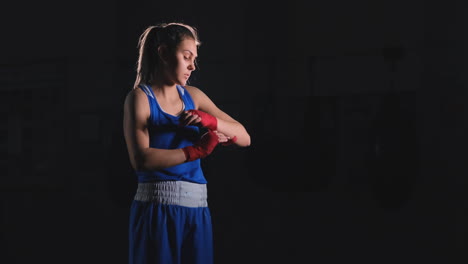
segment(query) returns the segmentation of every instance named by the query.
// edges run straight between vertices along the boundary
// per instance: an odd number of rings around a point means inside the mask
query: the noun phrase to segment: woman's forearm
[[[137,170],[145,170],[143,171],[152,170],[158,170],[163,169],[184,163],[186,159],[186,157],[182,149],[165,149],[151,148],[152,147],[144,149],[137,159]]]

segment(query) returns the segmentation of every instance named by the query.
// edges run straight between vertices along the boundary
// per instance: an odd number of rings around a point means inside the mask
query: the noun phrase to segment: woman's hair
[[[139,51],[138,59],[136,67],[136,78],[133,89],[137,88],[141,84],[150,84],[154,81],[157,70],[158,72],[159,60],[158,48],[162,45],[166,46],[170,52],[175,50],[181,41],[187,38],[195,40],[197,47],[201,45],[196,28],[183,23],[173,22],[171,23],[162,23],[147,27],[141,35],[137,47]]]

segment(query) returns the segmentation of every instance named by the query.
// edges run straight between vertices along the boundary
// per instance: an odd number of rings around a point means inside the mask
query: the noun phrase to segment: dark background
[[[136,179],[131,170],[122,131],[123,99],[134,83],[138,37],[147,26],[160,22],[180,21],[194,25],[200,32],[199,68],[192,76],[191,83],[206,92],[219,107],[244,124],[253,139],[249,148],[219,148],[202,162],[209,184],[209,200],[214,226],[216,263],[467,263],[467,214],[466,111],[467,7],[462,2],[386,1],[210,1],[108,1],[19,1],[2,4],[0,64],[1,153],[0,196],[0,263],[127,263],[127,239],[129,206],[136,187]]]

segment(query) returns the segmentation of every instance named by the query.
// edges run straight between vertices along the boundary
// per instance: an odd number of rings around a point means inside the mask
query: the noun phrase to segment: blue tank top
[[[195,126],[179,126],[179,117],[164,112],[159,105],[153,92],[149,85],[140,85],[139,87],[145,92],[149,101],[150,111],[150,116],[148,122],[149,142],[149,146],[153,148],[170,149],[177,149],[192,145],[200,138],[200,129]],[[175,180],[187,181],[197,183],[207,183],[200,163],[200,158],[193,161],[184,163],[164,169],[151,171],[135,171],[139,182],[147,182]],[[194,103],[191,96],[183,86],[177,85],[178,92],[184,104],[186,110],[195,109]]]

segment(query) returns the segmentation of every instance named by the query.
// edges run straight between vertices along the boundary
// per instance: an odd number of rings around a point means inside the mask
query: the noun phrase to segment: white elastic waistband
[[[207,207],[207,191],[206,184],[201,184],[183,181],[159,181],[161,182],[139,183],[135,196],[133,200],[149,202],[149,201],[163,204],[184,206],[189,207]]]

